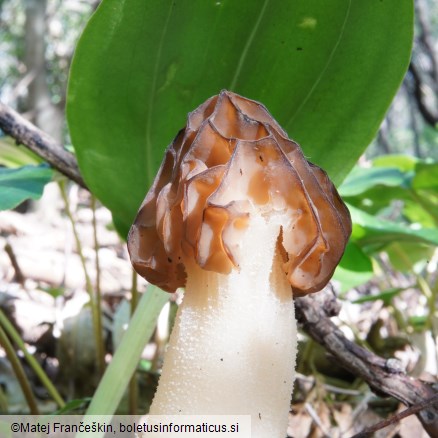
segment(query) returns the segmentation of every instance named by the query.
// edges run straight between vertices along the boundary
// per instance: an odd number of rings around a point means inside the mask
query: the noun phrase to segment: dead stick
[[[22,285],[24,285],[25,279],[25,278],[21,270],[17,260],[14,252],[10,244],[6,242],[4,249],[10,260],[12,266],[15,272],[15,280]]]
[[[430,399],[406,409],[399,413],[394,415],[387,419],[381,421],[372,426],[365,429],[359,433],[349,438],[366,438],[371,436],[371,434],[388,426],[394,424],[407,417],[414,414],[417,414],[421,411],[427,407],[431,407],[438,402],[438,394]]]
[[[0,102],[0,127],[3,132],[15,139],[17,143],[22,144],[27,147],[50,164],[54,168],[83,187],[87,188],[78,168],[76,158],[60,144],[56,142],[53,138],[39,129],[11,108]]]
[[[322,292],[295,299],[297,318],[307,333],[320,344],[335,358],[336,362],[356,376],[363,378],[376,393],[391,396],[409,407],[422,404],[436,396],[438,392],[438,387],[409,376],[397,366],[397,361],[384,359],[365,349],[347,339],[339,328],[331,321],[330,317],[335,315],[339,310],[339,305],[333,295],[327,292]],[[427,404],[417,415],[425,430],[432,437],[438,437],[438,402],[431,405]]]

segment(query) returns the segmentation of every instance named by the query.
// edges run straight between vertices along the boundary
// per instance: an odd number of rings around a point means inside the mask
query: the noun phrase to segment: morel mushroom
[[[169,292],[185,286],[185,292],[171,337],[158,389],[150,410],[150,414],[250,414],[252,418],[252,437],[284,437],[293,386],[296,350],[296,325],[294,315],[293,297],[321,290],[330,279],[343,253],[351,231],[349,212],[325,172],[305,159],[299,146],[291,140],[262,104],[223,90],[189,114],[186,128],[180,131],[167,150],[159,172],[140,209],[129,234],[128,247],[134,269],[150,282]]]

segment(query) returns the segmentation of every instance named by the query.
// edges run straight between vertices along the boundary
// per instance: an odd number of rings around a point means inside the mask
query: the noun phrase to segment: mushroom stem
[[[169,414],[252,415],[252,438],[285,437],[293,385],[296,353],[296,326],[291,287],[282,268],[283,260],[279,250],[278,237],[281,231],[281,215],[272,215],[266,219],[259,215],[251,217],[240,246],[240,266],[228,275],[203,270],[193,262],[187,266],[187,281],[183,303],[179,308],[174,329],[172,333],[158,389],[150,410],[150,414],[159,415]]]

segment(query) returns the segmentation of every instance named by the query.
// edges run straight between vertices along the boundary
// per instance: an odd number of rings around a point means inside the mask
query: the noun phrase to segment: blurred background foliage
[[[438,3],[433,0],[415,0],[415,36],[412,56],[406,76],[376,136],[339,189],[350,208],[354,224],[352,237],[340,266],[334,276],[333,286],[344,305],[337,322],[348,336],[385,357],[397,356],[412,375],[436,381],[438,370],[437,344],[438,336],[437,300],[438,288],[437,268],[438,256]],[[42,129],[72,150],[65,114],[67,81],[75,45],[86,23],[100,2],[91,0],[0,0],[0,101],[13,107]],[[63,400],[58,407],[69,401],[72,409],[84,409],[97,386],[102,372],[96,364],[96,343],[90,342],[76,346],[83,355],[75,357],[77,372],[62,366],[67,359],[51,360],[72,342],[87,338],[83,330],[92,332],[93,320],[88,306],[80,307],[76,316],[81,322],[79,335],[73,319],[58,334],[49,323],[50,342],[61,344],[62,339],[68,342],[59,348],[40,349],[41,336],[27,337],[11,309],[12,284],[20,283],[19,278],[7,274],[14,265],[9,239],[11,232],[0,220],[0,242],[8,256],[1,259],[0,308],[15,325],[26,346],[20,346],[0,318],[0,324],[12,339],[15,350],[31,349],[45,375],[55,382]],[[17,205],[25,216],[41,207],[36,203],[22,203],[25,199],[38,197],[49,180],[58,180],[46,186],[44,197],[58,205],[60,198],[58,184],[62,177],[52,174],[38,158],[6,136],[0,135],[0,208],[9,209]],[[297,385],[296,404],[313,398],[333,405],[341,401],[357,407],[363,399],[374,401],[364,385],[326,362],[314,343],[303,335],[299,370],[303,376]],[[109,361],[119,343],[120,334],[130,315],[129,299],[135,296],[135,282],[130,279],[117,295],[102,293],[103,337],[105,356],[105,364]],[[157,337],[157,330],[152,341],[153,353],[144,354],[137,368],[137,379],[118,410],[145,410],[152,394],[165,338]],[[65,195],[58,212],[49,209],[53,214],[72,217],[72,229],[80,224],[80,211],[93,211],[93,199],[69,183],[60,189]],[[2,412],[26,410],[24,401],[10,395],[18,391],[17,381],[2,360],[0,374],[0,407]],[[56,297],[59,306],[76,295],[62,281],[49,283],[38,281],[31,286],[21,279],[21,288],[32,287]],[[99,252],[95,256],[84,251],[84,272],[93,272],[91,285],[82,284],[82,289],[97,288],[100,267],[95,265]],[[38,400],[57,399],[57,394],[45,386],[44,397],[36,390]],[[37,375],[36,366],[26,365],[25,369],[30,381]],[[120,243],[110,247],[123,259],[127,258]],[[135,401],[137,384],[142,388],[145,400]],[[304,375],[317,376],[309,391]],[[163,319],[171,321],[175,307],[173,303]],[[18,194],[12,204],[5,195],[13,192]],[[331,393],[328,385],[334,385],[342,391]],[[112,231],[112,223],[108,218],[104,229]],[[90,381],[78,385],[85,372]],[[358,390],[356,397],[341,389]],[[88,290],[91,303],[96,294]],[[46,410],[52,411],[57,407],[49,404]],[[81,253],[80,244],[76,244],[75,251]],[[19,300],[15,294],[13,304]],[[34,389],[41,386],[33,382]],[[18,256],[17,264],[23,263]]]

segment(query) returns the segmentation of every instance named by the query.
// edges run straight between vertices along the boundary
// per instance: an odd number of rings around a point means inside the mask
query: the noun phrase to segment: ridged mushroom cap
[[[194,262],[204,269],[225,274],[238,267],[240,258],[246,256],[239,243],[252,214],[280,214],[284,217],[279,238],[284,270],[296,296],[319,291],[328,283],[343,253],[351,231],[351,220],[348,210],[325,172],[305,159],[299,145],[290,139],[262,104],[225,90],[209,99],[190,114],[185,128],[181,130],[166,151],[165,156],[154,182],[140,208],[128,237],[128,248],[134,269],[150,282],[171,293],[186,283],[186,264]]]

